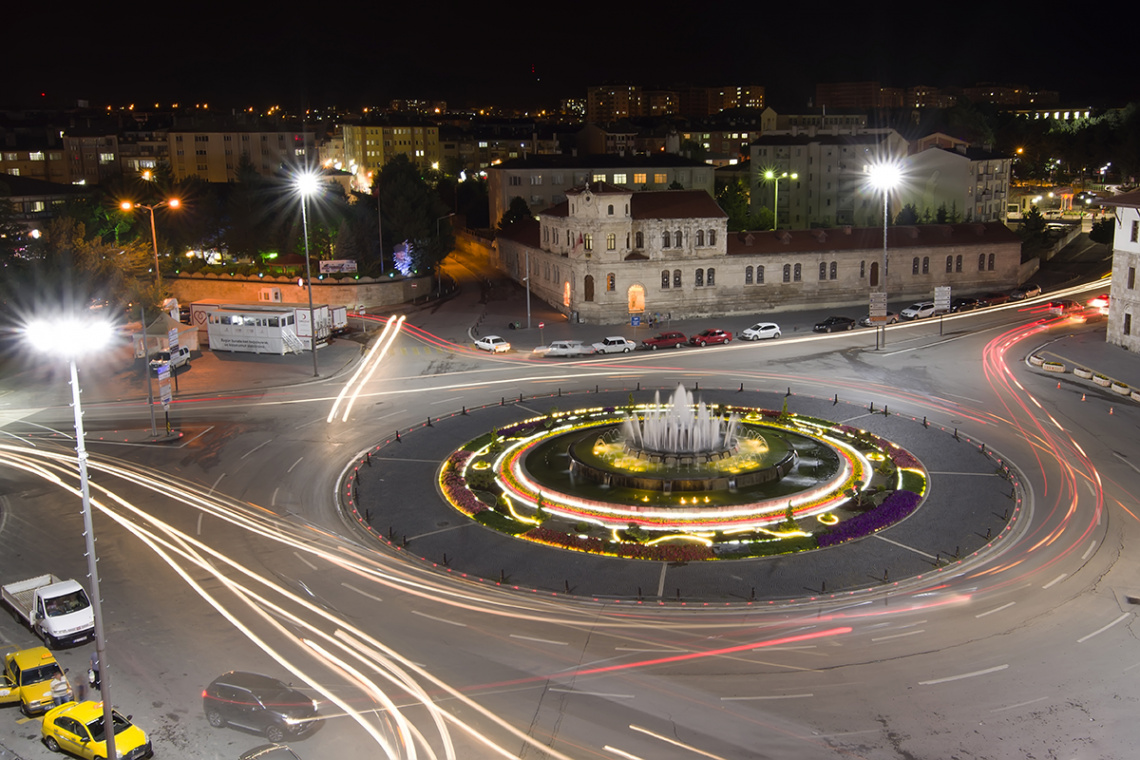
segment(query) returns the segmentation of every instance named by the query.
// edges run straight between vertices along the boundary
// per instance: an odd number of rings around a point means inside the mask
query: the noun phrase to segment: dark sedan
[[[839,316],[829,316],[824,320],[814,325],[813,331],[816,332],[830,333],[836,331],[841,331],[852,330],[856,325],[855,320],[847,317]]]
[[[956,298],[952,300],[950,312],[956,313],[970,311],[986,305],[984,302],[976,298]]]

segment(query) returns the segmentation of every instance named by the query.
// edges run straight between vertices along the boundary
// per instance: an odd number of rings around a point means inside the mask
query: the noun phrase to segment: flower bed
[[[921,503],[921,498],[918,494],[908,491],[895,491],[888,496],[878,508],[855,516],[840,523],[832,529],[818,537],[818,545],[823,548],[870,535],[897,522],[910,514]]]

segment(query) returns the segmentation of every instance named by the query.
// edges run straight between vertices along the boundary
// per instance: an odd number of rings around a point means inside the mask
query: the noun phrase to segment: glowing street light
[[[104,727],[114,727],[110,689],[109,664],[106,654],[98,571],[90,500],[86,450],[76,360],[84,355],[96,352],[109,344],[113,334],[111,325],[104,321],[88,317],[51,320],[35,320],[24,327],[24,338],[33,349],[54,356],[64,355],[69,362],[78,467],[80,478],[83,523],[88,571],[91,581],[91,600],[94,616],[96,651],[100,668],[100,694],[103,705]],[[105,730],[108,760],[117,760],[114,730]]]
[[[315,172],[305,171],[298,174],[294,179],[294,187],[301,197],[302,216],[305,252],[305,258],[309,311],[309,320],[311,348],[313,361],[314,377],[319,377],[317,353],[317,327],[314,316],[311,269],[309,250],[309,236],[307,222],[307,200],[319,189],[319,177]]]
[[[161,285],[161,274],[158,253],[154,211],[159,208],[168,207],[172,209],[178,209],[181,201],[177,198],[171,198],[154,205],[148,205],[125,200],[120,203],[120,208],[125,211],[132,211],[139,208],[148,210],[150,214],[150,221],[155,262],[156,282]]]
[[[896,162],[888,160],[871,165],[866,169],[870,186],[882,193],[883,201],[883,254],[881,288],[884,312],[882,316],[886,316],[889,265],[888,242],[888,214],[890,193],[901,184],[902,176],[901,166]],[[885,320],[882,324],[882,339],[885,346],[885,329],[886,325]]]
[[[773,231],[778,228],[778,199],[779,181],[782,179],[789,179],[793,180],[798,179],[798,173],[790,173],[786,171],[781,173],[771,170],[764,171],[764,180],[773,182],[774,186]]]

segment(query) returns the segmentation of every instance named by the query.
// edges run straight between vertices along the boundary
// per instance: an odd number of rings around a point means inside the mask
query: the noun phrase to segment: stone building
[[[1115,215],[1114,247],[1111,292],[1106,340],[1134,352],[1140,351],[1140,325],[1133,324],[1135,315],[1140,314],[1140,293],[1137,289],[1137,270],[1140,265],[1140,190],[1099,201],[1101,205],[1111,208]]]
[[[871,290],[880,286],[883,257],[882,227],[728,233],[726,215],[707,192],[694,190],[636,192],[599,181],[566,192],[566,200],[507,230],[497,238],[494,254],[497,266],[522,284],[529,273],[530,291],[570,317],[591,323],[625,323],[635,316],[661,315],[681,319],[866,304]],[[1001,223],[891,227],[888,237],[888,292],[893,300],[931,298],[935,286],[950,285],[955,295],[1013,287],[1021,280],[1020,240]]]

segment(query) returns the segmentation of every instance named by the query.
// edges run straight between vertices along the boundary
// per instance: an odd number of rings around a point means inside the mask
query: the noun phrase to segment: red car
[[[709,329],[697,334],[695,334],[689,338],[689,344],[703,346],[709,344],[716,344],[721,343],[726,344],[731,342],[733,336],[730,332],[718,329]]]
[[[664,332],[650,338],[644,339],[641,344],[646,348],[651,350],[655,350],[659,348],[676,348],[686,344],[686,336],[680,332],[672,331],[670,332]]]

